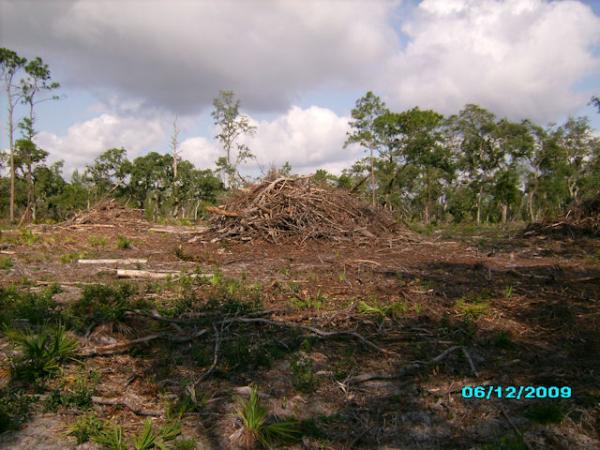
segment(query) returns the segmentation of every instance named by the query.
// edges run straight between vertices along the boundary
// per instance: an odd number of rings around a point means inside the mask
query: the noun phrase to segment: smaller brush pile
[[[574,205],[568,209],[564,216],[557,220],[540,222],[531,224],[524,230],[523,236],[541,235],[555,237],[575,237],[579,236],[600,237],[600,192],[596,196],[582,202]]]
[[[78,212],[63,224],[69,226],[88,225],[131,226],[147,225],[143,210],[128,208],[113,199],[109,199],[98,203],[89,209]]]
[[[211,231],[221,238],[246,241],[260,239],[276,243],[282,241],[292,239],[299,243],[312,239],[339,241],[347,241],[358,238],[372,238],[390,231],[394,226],[394,221],[388,213],[371,207],[344,191],[315,183],[310,177],[294,178],[281,177],[274,180],[266,180],[246,190],[239,191],[231,197],[224,206],[206,208],[213,216],[209,219]]]

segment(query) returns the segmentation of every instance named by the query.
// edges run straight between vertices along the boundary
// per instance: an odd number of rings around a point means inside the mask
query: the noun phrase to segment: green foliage
[[[398,318],[403,316],[408,313],[409,309],[408,305],[406,303],[399,301],[386,306],[374,306],[369,304],[364,301],[360,301],[357,307],[357,311],[360,313],[370,315],[375,315],[383,317],[389,317]]]
[[[554,401],[542,401],[531,405],[527,408],[524,415],[531,420],[542,424],[555,423],[560,423],[564,418],[564,412],[561,404]]]
[[[193,450],[197,449],[197,444],[195,440],[193,439],[178,439],[171,444],[171,449],[174,450]]]
[[[0,390],[0,434],[9,430],[17,429],[30,417],[31,406],[37,398],[29,395],[18,389],[5,388]]]
[[[86,252],[70,252],[72,253],[68,253],[61,255],[60,260],[62,264],[69,264],[75,262],[80,259],[84,259],[88,256]]]
[[[97,248],[102,248],[106,247],[107,243],[107,239],[104,236],[90,235],[87,239],[88,244],[92,247]]]
[[[31,246],[37,243],[41,240],[40,236],[33,233],[33,231],[29,228],[25,228],[21,230],[20,236],[20,240],[22,244],[26,245]]]
[[[269,421],[268,412],[266,408],[261,404],[257,389],[256,387],[252,387],[248,400],[238,400],[237,415],[242,422],[243,428],[242,446],[247,447],[252,447],[259,444],[266,448],[272,448],[276,445],[285,443],[289,444],[298,440],[301,436],[301,428],[299,422],[294,420],[282,421]]]
[[[515,435],[509,435],[503,437],[495,443],[489,444],[484,445],[482,450],[527,450],[528,447],[521,436]]]
[[[481,301],[473,302],[464,298],[462,298],[456,301],[456,307],[459,312],[468,318],[475,319],[486,315],[489,311],[490,307],[489,302],[485,301]]]
[[[151,419],[145,419],[144,426],[142,430],[139,434],[134,437],[133,442],[133,447],[137,450],[145,450],[150,449],[154,447],[158,437],[158,433],[154,431]]]
[[[68,313],[77,328],[81,329],[91,322],[99,323],[106,322],[116,322],[123,321],[126,311],[133,309],[144,307],[145,303],[138,301],[132,301],[131,297],[135,292],[135,288],[132,284],[122,283],[114,286],[97,284],[86,286],[83,291],[82,296],[79,300],[70,306]]]
[[[13,326],[17,322],[24,322],[33,326],[37,326],[50,321],[54,321],[58,319],[57,304],[53,301],[53,296],[60,291],[59,286],[53,286],[41,292],[35,292],[18,290],[15,286],[7,288],[0,287],[0,326]]]
[[[12,268],[13,267],[13,263],[12,259],[8,256],[0,256],[0,270],[8,270]]]
[[[292,361],[291,366],[294,385],[299,391],[308,393],[314,391],[318,385],[318,380],[315,374],[312,360],[304,355],[302,355]]]
[[[18,348],[20,354],[11,361],[13,378],[28,381],[33,381],[59,373],[63,363],[74,359],[78,346],[77,341],[68,335],[64,327],[60,325],[52,328],[46,326],[36,333],[13,330],[7,330],[6,335]]]
[[[127,450],[129,447],[124,439],[122,427],[111,423],[103,423],[101,429],[91,436],[93,441],[102,446],[106,450]]]
[[[69,429],[67,435],[75,437],[77,444],[79,445],[89,441],[94,438],[102,434],[104,427],[104,423],[93,414],[87,414],[79,417],[77,419]],[[107,446],[107,448],[116,448]]]
[[[130,249],[132,246],[131,242],[127,237],[122,235],[118,235],[117,238],[117,247],[124,250],[126,249]]]
[[[99,379],[96,372],[79,374],[72,379],[64,380],[59,389],[53,390],[46,399],[44,403],[45,409],[49,411],[56,411],[60,406],[87,409],[92,406],[92,397]]]
[[[293,298],[289,300],[295,308],[302,310],[310,309],[314,310],[319,311],[322,306],[326,302],[327,298],[319,292],[313,297],[309,296],[305,298]]]

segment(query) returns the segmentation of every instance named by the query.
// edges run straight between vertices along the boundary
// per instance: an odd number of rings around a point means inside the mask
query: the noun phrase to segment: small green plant
[[[242,422],[243,428],[240,437],[240,445],[244,448],[253,448],[258,444],[268,449],[272,448],[279,443],[291,443],[298,440],[301,435],[300,423],[294,420],[282,421],[269,421],[268,412],[265,407],[261,404],[256,386],[252,387],[248,400],[238,400],[237,415]]]
[[[0,270],[8,270],[12,268],[13,267],[13,263],[12,259],[8,256],[0,256]]]
[[[69,429],[67,435],[75,437],[78,445],[82,444],[89,441],[99,435],[103,432],[103,423],[93,414],[88,414],[79,417]]]
[[[67,334],[64,326],[60,325],[55,328],[44,328],[36,333],[25,332],[14,330],[7,330],[6,335],[20,349],[20,355],[12,359],[12,374],[14,378],[32,381],[57,374],[61,369],[61,365],[69,360],[73,360],[78,346],[76,340]]]
[[[495,443],[491,444],[485,444],[482,450],[527,450],[528,447],[521,436],[515,435],[509,435],[503,437]]]
[[[158,433],[153,430],[153,426],[151,420],[147,419],[144,424],[144,428],[142,430],[138,435],[134,437],[133,441],[133,445],[136,450],[145,450],[150,449],[155,446],[158,437]]]
[[[389,317],[398,318],[404,316],[409,310],[408,305],[404,302],[399,301],[387,306],[374,306],[365,302],[366,301],[360,301],[356,310],[360,313],[370,315],[375,315],[383,317]]]
[[[32,230],[28,228],[26,228],[21,230],[20,239],[21,243],[30,246],[40,241],[40,236],[34,234]]]
[[[313,368],[313,361],[309,358],[305,356],[301,356],[293,361],[292,360],[291,366],[293,378],[293,384],[299,391],[308,393],[314,391],[318,385],[318,381]]]
[[[542,424],[555,423],[560,423],[564,418],[564,412],[562,407],[559,403],[553,402],[541,402],[530,405],[526,410],[524,415],[531,420]]]
[[[127,237],[122,235],[118,235],[117,238],[117,246],[119,249],[123,249],[123,250],[132,248],[132,246],[131,242]]]
[[[456,301],[456,306],[457,310],[463,315],[468,318],[475,319],[485,315],[489,313],[490,306],[489,302],[481,300],[472,301],[462,298]]]
[[[504,295],[506,299],[511,299],[513,295],[513,287],[512,285],[506,287]]]
[[[326,300],[326,296],[325,298],[319,291],[315,297],[307,297],[303,299],[299,298],[292,298],[290,301],[296,308],[301,310],[312,309],[318,311],[320,310]]]
[[[92,440],[107,450],[127,450],[128,446],[124,439],[122,427],[111,423],[104,423],[101,430],[92,436]]]
[[[69,264],[75,262],[79,259],[84,259],[88,256],[86,252],[71,252],[61,255],[60,260],[62,264]]]
[[[104,248],[107,244],[107,240],[104,236],[90,235],[87,240],[88,244],[92,247],[97,248]]]

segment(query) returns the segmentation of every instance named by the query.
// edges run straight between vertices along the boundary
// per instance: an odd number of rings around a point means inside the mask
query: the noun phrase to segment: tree
[[[125,190],[125,181],[129,174],[130,170],[130,163],[127,157],[127,151],[123,148],[112,148],[105,151],[98,156],[91,165],[86,165],[85,175],[92,188],[93,196],[97,198],[99,196],[114,192],[119,189]]]
[[[22,103],[28,108],[28,115],[23,119],[19,125],[22,130],[24,140],[30,141],[26,146],[23,142],[20,149],[23,158],[26,162],[27,169],[27,204],[26,209],[23,215],[22,222],[30,213],[32,219],[36,220],[34,176],[33,175],[34,164],[44,160],[48,153],[37,148],[33,140],[36,133],[34,127],[35,120],[34,109],[37,104],[49,100],[54,100],[60,97],[54,96],[39,98],[39,94],[60,88],[60,83],[51,81],[51,74],[47,64],[46,65],[40,57],[36,58],[28,62],[24,67],[27,77],[21,80],[19,89]],[[40,156],[44,153],[46,154],[41,160]],[[31,152],[30,156],[26,152]]]
[[[356,143],[369,150],[370,160],[370,176],[372,199],[372,205],[375,206],[375,193],[376,189],[375,174],[375,164],[374,153],[379,144],[377,140],[374,128],[374,123],[375,119],[387,111],[385,104],[381,99],[369,90],[364,96],[357,100],[355,107],[351,112],[352,120],[348,123],[351,129],[347,133],[347,138],[344,146],[346,147],[352,143]]]
[[[9,217],[12,224],[14,220],[15,192],[15,181],[16,177],[15,160],[14,131],[14,110],[17,104],[20,100],[20,95],[16,85],[14,83],[14,79],[19,70],[23,68],[28,60],[17,55],[17,53],[6,48],[0,48],[0,72],[4,86],[7,99],[7,121],[9,137],[10,167],[10,188]]]
[[[596,96],[593,96],[590,101],[590,103],[593,107],[594,105],[598,111],[599,114],[600,112],[600,97]]]
[[[211,114],[218,129],[218,133],[215,137],[221,144],[226,155],[224,158],[219,158],[217,165],[218,169],[227,176],[229,188],[237,186],[237,178],[241,178],[238,172],[238,166],[245,161],[254,157],[247,145],[238,141],[241,137],[254,135],[256,127],[250,124],[249,117],[240,112],[240,101],[235,98],[235,94],[231,91],[220,91],[219,96],[213,100],[213,106],[214,108]]]
[[[173,162],[173,175],[174,179],[177,179],[177,169],[178,163],[180,159],[178,147],[179,143],[178,141],[179,137],[180,131],[177,125],[177,117],[174,118],[171,137],[170,142],[172,156]]]

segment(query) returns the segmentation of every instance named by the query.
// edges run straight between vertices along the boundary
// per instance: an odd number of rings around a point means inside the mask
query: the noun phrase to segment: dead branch
[[[166,333],[158,333],[120,343],[92,348],[80,352],[78,356],[83,357],[108,356],[128,351],[130,347],[160,339],[166,339],[172,342],[179,343],[184,343],[197,338],[207,333],[207,329],[202,329],[190,335],[184,336],[177,336]]]
[[[164,414],[161,411],[145,408],[139,404],[131,398],[123,397],[125,398],[108,398],[96,396],[92,396],[92,402],[99,405],[122,406],[126,407],[130,410],[136,414],[142,416],[160,417]]]
[[[416,361],[406,366],[405,366],[395,373],[391,374],[383,373],[367,373],[355,376],[350,378],[345,381],[346,384],[358,384],[374,380],[392,380],[400,378],[416,370],[433,365],[441,361],[454,352],[459,350],[464,351],[464,346],[454,346],[447,349],[439,355],[428,361]],[[472,371],[475,366],[471,366]],[[477,377],[477,373],[475,370],[474,372]]]
[[[332,338],[346,336],[354,337],[367,346],[382,353],[397,355],[395,352],[381,348],[354,331],[324,331],[310,326],[287,322],[282,321],[259,318],[235,317],[236,318],[225,319],[224,322],[260,323],[287,328],[294,328],[308,331],[322,338]]]

